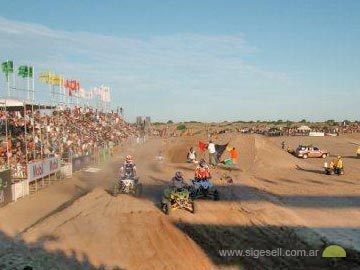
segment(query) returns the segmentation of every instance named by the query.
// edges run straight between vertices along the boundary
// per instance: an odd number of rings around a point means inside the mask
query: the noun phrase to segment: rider
[[[195,180],[202,180],[211,178],[210,170],[209,167],[204,159],[201,159],[196,169],[195,170]]]
[[[136,166],[131,155],[127,155],[123,164],[120,169],[119,176],[120,174],[120,178],[126,177],[125,176],[125,175],[129,177],[134,178],[136,177]]]
[[[342,169],[343,171],[343,161],[342,156],[339,155],[337,158],[337,160],[335,164],[335,169],[338,174]]]
[[[171,187],[174,188],[183,188],[187,186],[187,184],[186,184],[184,179],[183,174],[181,171],[177,171],[174,176],[175,177],[172,177],[170,181],[171,181]]]

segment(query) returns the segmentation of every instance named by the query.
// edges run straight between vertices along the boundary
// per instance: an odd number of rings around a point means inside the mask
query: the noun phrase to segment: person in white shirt
[[[211,141],[213,140],[210,140],[208,145],[209,159],[209,164],[216,166],[215,165],[217,164],[216,157],[216,153],[215,144]]]
[[[187,161],[190,163],[196,163],[196,153],[194,149],[192,148],[194,147],[191,147],[187,155]]]

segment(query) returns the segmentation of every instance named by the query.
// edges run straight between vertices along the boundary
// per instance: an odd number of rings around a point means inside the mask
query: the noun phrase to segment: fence
[[[61,166],[61,162],[60,158],[56,157],[49,157],[44,159],[30,162],[27,167],[27,179],[29,183],[29,192],[31,193],[35,192],[39,189],[43,188],[49,185],[53,182],[62,179],[60,172]]]
[[[40,160],[32,161],[20,169],[18,168],[5,169],[0,172],[0,207],[4,206],[10,202],[15,201],[49,185],[56,181],[66,178],[71,177],[72,173],[80,170],[92,163],[98,165],[108,160],[112,156],[113,148],[101,148],[91,154],[85,155],[78,157],[61,159],[57,157],[50,157]]]

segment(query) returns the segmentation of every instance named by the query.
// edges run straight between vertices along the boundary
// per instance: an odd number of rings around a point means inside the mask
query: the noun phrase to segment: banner
[[[11,188],[12,194],[12,199],[13,201],[17,201],[17,199],[24,197],[30,194],[29,185],[29,180],[27,179],[25,180],[19,181],[15,183],[13,183]]]
[[[42,160],[31,162],[28,165],[28,178],[29,182],[31,182],[49,175],[50,174],[54,173],[60,170],[60,159],[55,157],[51,157],[53,158],[47,158]]]

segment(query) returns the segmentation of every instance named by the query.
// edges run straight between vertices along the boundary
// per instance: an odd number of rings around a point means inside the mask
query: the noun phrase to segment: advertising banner
[[[56,157],[50,157],[52,158],[47,158],[42,160],[30,162],[28,165],[28,178],[29,182],[31,182],[44,177],[50,174],[52,174],[60,170],[60,159]]]

